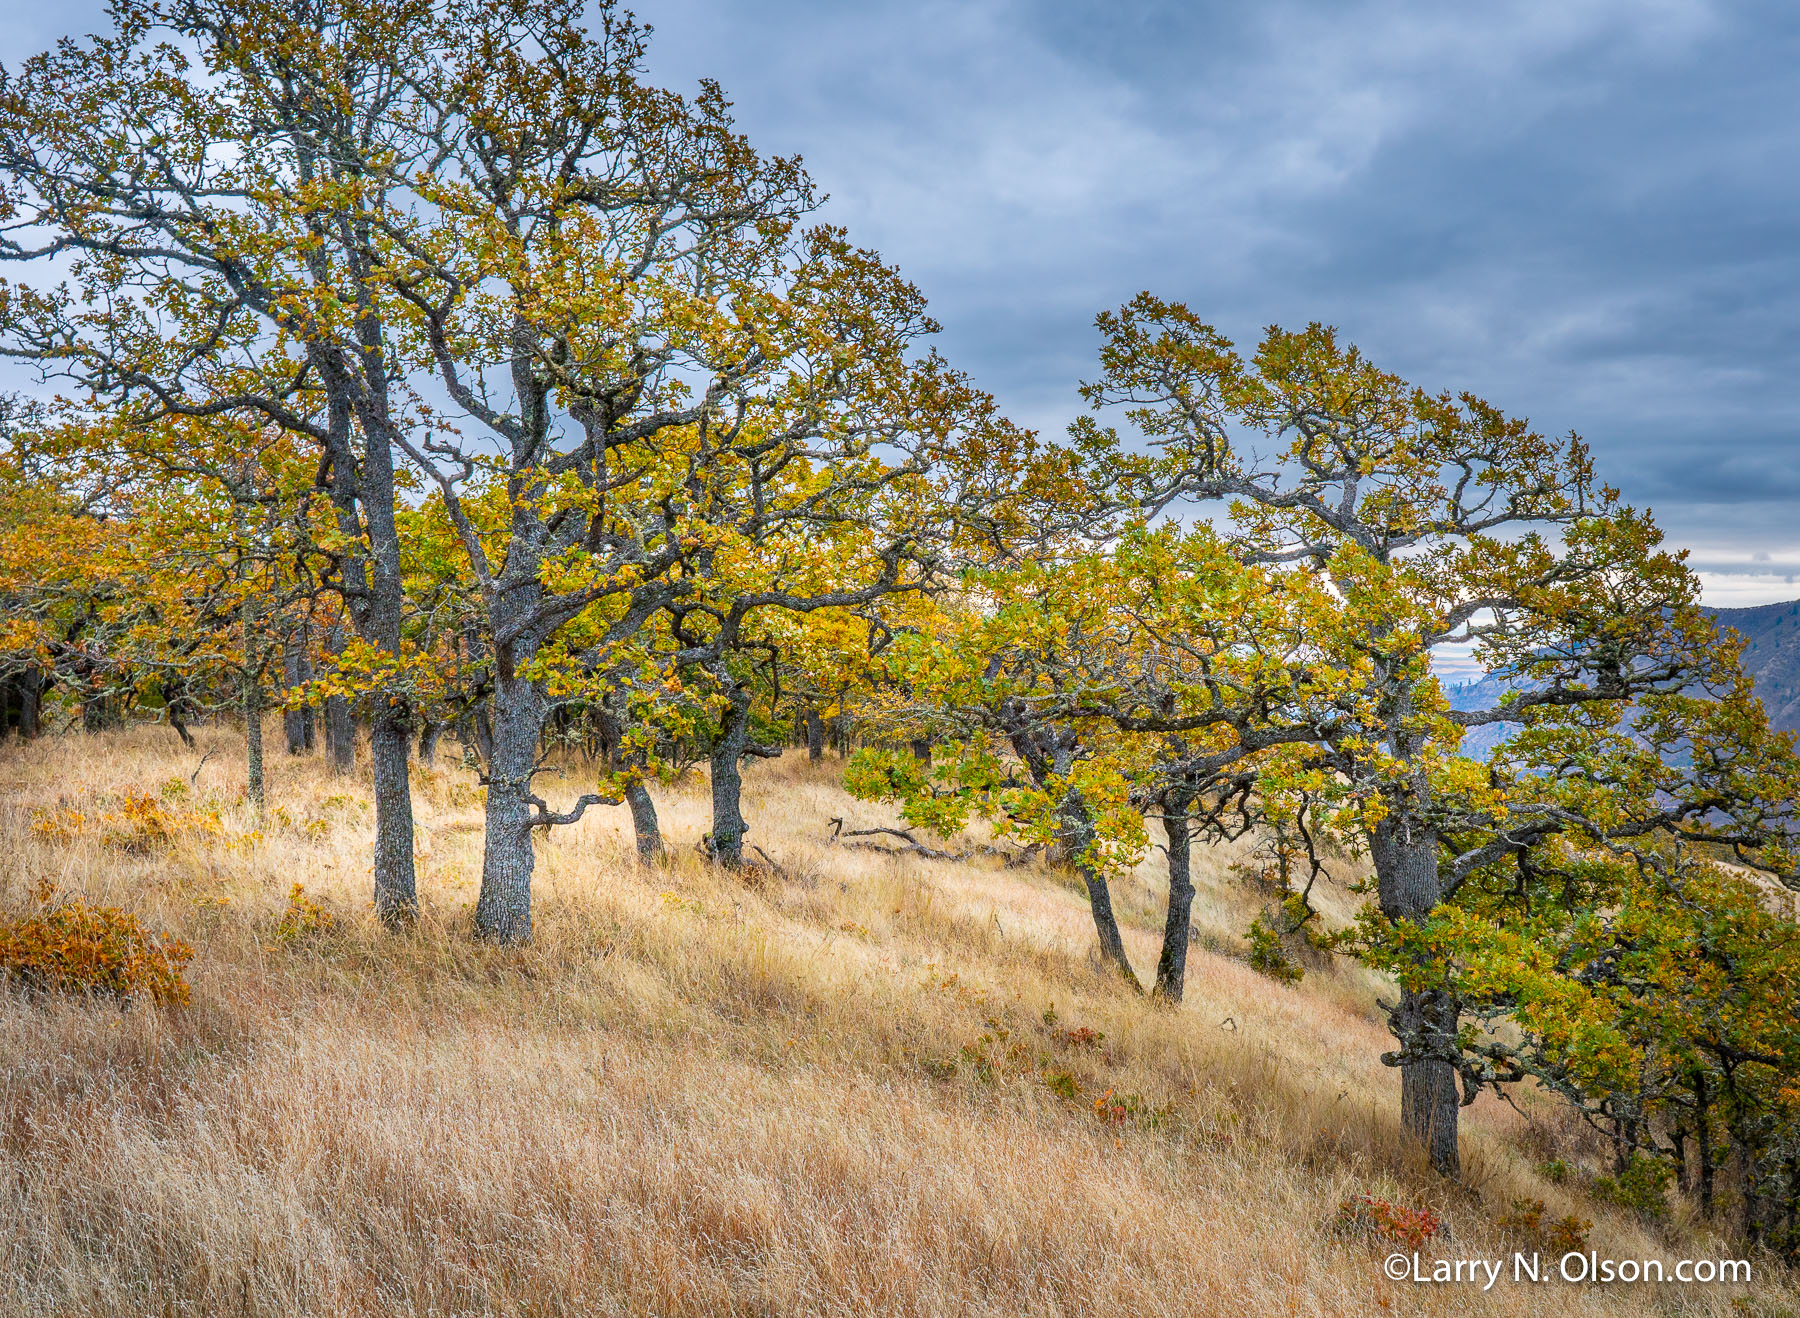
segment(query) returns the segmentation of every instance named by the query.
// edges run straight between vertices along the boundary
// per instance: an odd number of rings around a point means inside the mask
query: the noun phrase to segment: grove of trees
[[[927,343],[936,329],[917,288],[815,215],[819,199],[799,161],[758,154],[714,85],[684,98],[645,81],[645,30],[617,5],[565,0],[117,0],[108,34],[63,44],[0,77],[0,352],[45,386],[0,408],[0,720],[29,737],[59,708],[97,732],[132,717],[187,727],[224,709],[243,720],[247,800],[264,808],[263,713],[282,708],[290,752],[320,741],[337,771],[369,773],[376,807],[373,907],[397,934],[417,916],[410,767],[451,733],[485,786],[484,862],[472,933],[499,943],[530,938],[534,847],[596,806],[628,805],[644,859],[665,847],[648,784],[705,762],[713,811],[704,851],[727,870],[766,863],[741,798],[743,761],[838,740],[850,789],[947,838],[982,819],[999,844],[1071,867],[1087,893],[1098,948],[1125,992],[1142,991],[1108,887],[1161,840],[1169,895],[1152,996],[1178,1005],[1186,990],[1194,845],[1258,837],[1286,886],[1277,923],[1251,931],[1271,965],[1303,938],[1384,971],[1402,1120],[1439,1171],[1457,1174],[1460,1108],[1529,1080],[1564,1097],[1611,1140],[1621,1181],[1678,1176],[1712,1212],[1721,1168],[1738,1178],[1743,1228],[1784,1251],[1800,1250],[1800,952],[1781,886],[1800,886],[1792,820],[1800,773],[1790,737],[1770,732],[1730,640],[1716,635],[1682,555],[1599,477],[1578,438],[1550,439],[1476,396],[1429,393],[1378,368],[1327,328],[1271,329],[1248,356],[1183,306],[1145,294],[1097,319],[1102,345],[1085,415],[1054,441],[1019,429]],[[1326,930],[1308,895],[1325,872],[1368,879],[1374,899],[1354,927]],[[1451,648],[1505,679],[1494,708],[1453,710],[1439,674]],[[542,775],[577,743],[592,751],[592,790],[551,803]],[[1513,727],[1483,759],[1464,752],[1471,727]]]

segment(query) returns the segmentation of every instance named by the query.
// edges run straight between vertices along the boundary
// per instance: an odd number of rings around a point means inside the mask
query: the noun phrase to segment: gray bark
[[[733,686],[729,693],[730,703],[722,718],[720,734],[711,751],[712,853],[715,860],[731,869],[742,868],[743,839],[748,830],[741,808],[741,760],[747,749],[749,737],[749,694],[741,688]]]
[[[253,676],[245,676],[243,688],[243,710],[246,734],[247,780],[246,794],[260,822],[265,813],[266,799],[264,752],[262,729],[263,704],[260,684]]]
[[[1105,875],[1085,858],[1085,853],[1094,840],[1095,833],[1091,817],[1078,791],[1069,791],[1058,807],[1058,842],[1064,854],[1084,880],[1101,950],[1132,988],[1141,992],[1141,986],[1124,947],[1120,928],[1110,900],[1110,889]]]
[[[401,653],[405,594],[395,508],[392,423],[387,413],[386,376],[378,354],[384,347],[378,326],[371,319],[366,326],[359,323],[359,334],[367,337],[362,370],[376,381],[362,412],[366,440],[362,469],[362,505],[368,538],[368,600],[358,624],[364,638],[392,655]],[[370,735],[376,792],[375,905],[384,923],[392,927],[409,923],[417,914],[413,819],[408,760],[410,710],[378,694]]]
[[[809,761],[816,764],[822,761],[824,752],[825,738],[825,727],[824,722],[816,710],[808,706],[804,713],[805,735]]]
[[[300,755],[311,749],[313,744],[312,711],[310,707],[289,705],[283,708],[283,724],[288,755]],[[312,680],[311,666],[307,659],[304,637],[299,631],[290,631],[283,641],[283,682],[290,690]]]
[[[1459,1005],[1444,990],[1403,990],[1390,1018],[1390,1025],[1401,1044],[1402,1122],[1425,1148],[1434,1168],[1448,1177],[1459,1175],[1458,1130],[1460,1107],[1455,1060]],[[1396,808],[1386,816],[1371,834],[1371,853],[1377,875],[1380,906],[1384,916],[1393,921],[1422,919],[1441,902],[1443,893],[1436,831]]]
[[[481,888],[474,919],[479,938],[507,944],[528,940],[531,934],[531,883],[535,862],[531,831],[531,784],[548,705],[534,684],[512,673],[509,653],[503,653],[497,666],[493,707],[492,752],[487,772],[486,829]]]
[[[626,799],[632,814],[637,853],[640,859],[647,862],[661,856],[664,851],[655,805],[642,781],[632,781],[625,790]]]
[[[414,831],[410,797],[408,720],[404,709],[385,706],[372,724],[370,742],[376,813],[376,829],[374,898],[377,915],[389,929],[410,924],[418,910],[413,853]]]
[[[1191,911],[1194,895],[1191,877],[1191,843],[1189,834],[1188,803],[1185,798],[1172,798],[1164,803],[1164,826],[1167,840],[1169,889],[1164,932],[1154,991],[1156,997],[1178,1004],[1183,998],[1187,957],[1191,933]]]
[[[329,761],[333,771],[340,774],[348,774],[354,771],[355,755],[355,726],[347,697],[335,694],[326,697],[322,711],[324,734]],[[326,636],[327,651],[335,656],[341,653],[344,641],[342,622],[334,622]]]

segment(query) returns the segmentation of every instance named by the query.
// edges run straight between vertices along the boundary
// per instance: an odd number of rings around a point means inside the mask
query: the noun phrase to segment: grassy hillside
[[[4,995],[0,1002],[0,1170],[5,1258],[0,1309],[9,1314],[1220,1314],[1785,1313],[1788,1298],[1773,1279],[1744,1288],[1414,1285],[1380,1277],[1390,1245],[1333,1231],[1338,1203],[1360,1191],[1443,1215],[1448,1258],[1503,1255],[1526,1246],[1497,1221],[1521,1195],[1594,1221],[1591,1245],[1603,1258],[1732,1256],[1683,1217],[1653,1225],[1585,1198],[1579,1173],[1553,1185],[1532,1170],[1553,1156],[1599,1164],[1566,1113],[1525,1096],[1523,1114],[1483,1098],[1468,1121],[1466,1187],[1447,1186],[1411,1161],[1399,1136],[1372,983],[1354,967],[1319,964],[1297,988],[1274,984],[1242,963],[1237,935],[1259,903],[1218,854],[1199,857],[1198,939],[1185,1007],[1163,1010],[1125,993],[1088,956],[1093,932],[1079,894],[1051,870],[917,863],[829,847],[827,821],[884,822],[794,755],[749,771],[751,836],[791,872],[754,890],[709,870],[691,848],[703,829],[702,782],[659,795],[673,859],[639,866],[620,817],[593,816],[541,843],[536,942],[521,950],[477,948],[465,935],[479,874],[479,789],[462,769],[427,770],[418,796],[422,925],[405,938],[382,935],[367,912],[370,813],[365,794],[312,761],[272,760],[271,816],[260,834],[239,799],[238,740],[224,729],[202,734],[203,764],[162,729],[0,746],[0,842],[9,858],[0,907],[27,911],[35,884],[129,908],[194,945],[192,1006],[166,1009]],[[1155,865],[1119,893],[1139,966],[1154,963]],[[280,924],[295,882],[334,924],[310,931]],[[132,791],[154,798],[154,826],[111,820]],[[1326,904],[1342,915],[1359,899],[1334,892]]]

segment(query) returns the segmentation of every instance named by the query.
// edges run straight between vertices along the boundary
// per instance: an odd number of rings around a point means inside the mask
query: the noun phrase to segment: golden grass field
[[[1372,1005],[1379,987],[1354,965],[1317,965],[1298,987],[1276,985],[1242,963],[1238,936],[1259,903],[1218,854],[1197,854],[1197,933],[1186,1005],[1171,1011],[1127,994],[1089,956],[1093,930],[1079,894],[1051,870],[920,863],[829,847],[827,821],[886,822],[797,753],[747,771],[750,835],[791,873],[759,891],[711,870],[692,849],[706,826],[703,778],[657,794],[672,859],[640,866],[621,810],[596,814],[540,843],[535,942],[523,949],[480,948],[466,933],[479,878],[481,805],[472,773],[452,766],[425,772],[417,791],[422,922],[407,936],[384,935],[369,914],[367,787],[330,776],[321,760],[270,755],[270,814],[260,836],[242,801],[241,736],[221,727],[200,733],[204,764],[160,727],[0,745],[0,843],[8,857],[0,909],[26,912],[37,884],[131,910],[193,945],[187,1008],[0,997],[0,1311],[9,1314],[803,1315],[1780,1314],[1794,1298],[1770,1264],[1746,1287],[1411,1284],[1381,1278],[1388,1245],[1335,1234],[1336,1205],[1359,1190],[1445,1216],[1451,1257],[1509,1256],[1519,1245],[1495,1221],[1518,1195],[1594,1220],[1592,1247],[1603,1257],[1730,1257],[1737,1251],[1685,1218],[1648,1226],[1533,1172],[1545,1158],[1589,1151],[1566,1113],[1525,1095],[1522,1114],[1484,1098],[1467,1121],[1464,1187],[1442,1183],[1412,1160],[1396,1130],[1397,1077],[1376,1059],[1389,1043]],[[125,849],[96,825],[61,837],[32,823],[63,808],[95,817],[127,791],[148,792],[180,812],[218,803],[220,824]],[[1155,964],[1156,856],[1118,894],[1140,969]],[[275,935],[294,883],[336,919],[332,929],[288,939]],[[539,787],[556,805],[584,786],[576,767]],[[1115,1124],[1094,1110],[1109,1089],[1142,1111]],[[1360,899],[1329,894],[1340,915]]]

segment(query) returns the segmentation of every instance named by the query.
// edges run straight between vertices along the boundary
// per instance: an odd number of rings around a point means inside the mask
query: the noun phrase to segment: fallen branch
[[[847,849],[862,849],[889,856],[914,855],[930,860],[961,863],[978,856],[1000,857],[1010,866],[1023,861],[1032,853],[1028,851],[1015,858],[1014,854],[987,844],[980,844],[954,853],[924,845],[911,831],[887,827],[847,830],[841,817],[833,817],[830,821],[832,828],[829,845],[843,845]],[[906,846],[886,846],[876,842],[846,841],[850,839],[886,836],[898,839]]]
[[[766,865],[776,876],[784,881],[788,881],[793,877],[787,869],[775,860],[763,849],[753,843],[750,848],[758,854]]]

